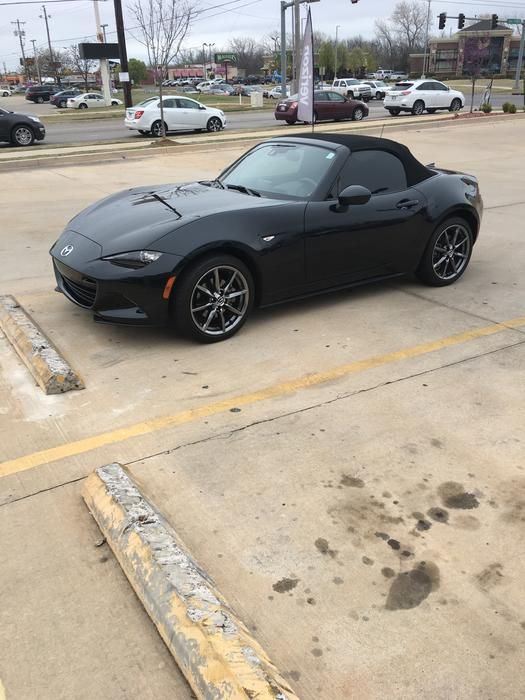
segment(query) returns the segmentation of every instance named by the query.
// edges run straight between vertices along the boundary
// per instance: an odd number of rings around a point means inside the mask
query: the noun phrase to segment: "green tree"
[[[325,76],[332,75],[333,77],[334,61],[334,46],[333,42],[329,41],[325,41],[319,46],[318,60],[319,66],[325,68]]]
[[[131,58],[128,63],[128,67],[131,81],[132,81],[137,85],[142,83],[146,81],[147,75],[147,68],[145,63],[139,59]]]

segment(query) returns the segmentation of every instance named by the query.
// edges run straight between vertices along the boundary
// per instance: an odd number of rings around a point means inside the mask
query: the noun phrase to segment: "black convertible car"
[[[405,146],[387,139],[335,134],[306,134],[273,139],[256,145],[213,180],[181,184],[133,188],[97,202],[72,219],[51,251],[59,290],[77,305],[93,311],[96,320],[121,323],[175,323],[181,332],[206,343],[226,339],[240,329],[254,305],[265,306],[295,298],[415,272],[422,281],[433,286],[449,285],[465,272],[478,234],[483,206],[475,176],[420,164]]]

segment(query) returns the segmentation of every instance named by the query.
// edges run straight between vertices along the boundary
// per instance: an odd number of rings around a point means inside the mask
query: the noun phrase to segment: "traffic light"
[[[439,14],[439,28],[440,30],[445,28],[447,14],[444,12]]]
[[[496,14],[492,14],[491,17],[491,29],[493,30],[497,28],[498,22],[498,15]]]
[[[458,16],[458,29],[463,29],[465,24],[465,15],[462,13],[461,12]]]

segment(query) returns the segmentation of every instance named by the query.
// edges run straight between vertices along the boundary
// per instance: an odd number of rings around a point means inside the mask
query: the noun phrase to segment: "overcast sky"
[[[201,11],[185,41],[185,47],[201,47],[203,42],[215,44],[214,50],[227,49],[229,38],[247,36],[257,39],[280,31],[280,0],[236,0],[224,7],[216,7],[227,0],[204,0],[196,3]],[[367,38],[373,37],[375,18],[390,16],[395,0],[361,0],[356,4],[351,4],[349,0],[322,0],[311,5],[314,29],[335,35],[335,25],[340,25],[339,38],[360,34]],[[5,62],[9,71],[17,66],[20,54],[19,40],[12,33],[16,27],[10,23],[17,19],[25,22],[26,40],[25,49],[28,56],[32,55],[31,39],[35,39],[38,46],[47,46],[44,20],[39,17],[42,13],[41,5],[1,5],[8,0],[0,0],[0,62]],[[51,17],[49,21],[52,44],[54,48],[60,49],[83,40],[94,40],[95,26],[93,3],[87,0],[73,2],[49,3],[46,7]],[[432,0],[432,15],[434,19],[442,10],[453,16],[463,11],[467,16],[497,12],[500,18],[525,15],[525,0],[505,3],[500,0],[468,0],[464,2],[452,0]],[[113,5],[112,0],[99,3],[102,22],[108,24],[108,41],[116,41]],[[128,57],[146,58],[144,49],[128,32]],[[133,18],[125,11],[126,28],[133,27]],[[287,29],[290,29],[291,13],[287,11]],[[446,29],[456,27],[451,19]]]

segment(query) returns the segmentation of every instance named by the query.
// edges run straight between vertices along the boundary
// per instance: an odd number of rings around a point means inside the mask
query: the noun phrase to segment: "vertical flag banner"
[[[313,42],[313,34],[310,7],[309,9],[303,39],[302,57],[301,60],[299,78],[299,87],[298,120],[314,124],[314,65]]]

